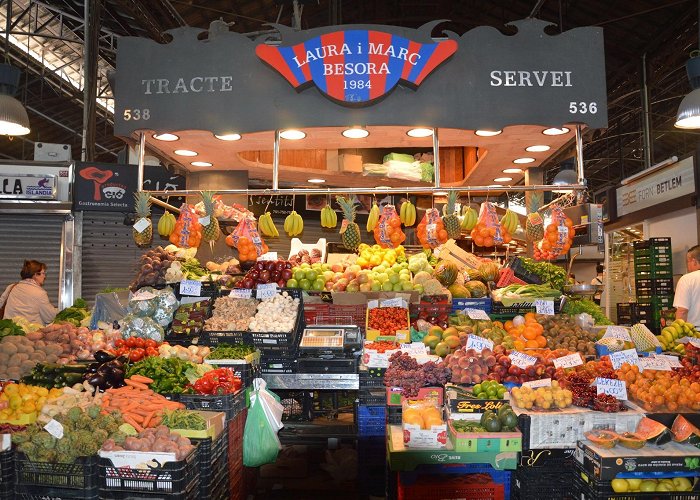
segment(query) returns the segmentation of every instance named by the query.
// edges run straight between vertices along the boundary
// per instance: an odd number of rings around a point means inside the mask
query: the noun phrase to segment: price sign
[[[279,258],[277,252],[268,252],[262,255],[256,260],[261,261],[275,261]]]
[[[553,361],[555,368],[571,368],[576,366],[583,365],[583,359],[579,353],[575,353],[563,357],[555,358]]]
[[[700,348],[700,339],[696,338],[688,338],[688,343],[689,343],[695,347]]]
[[[149,225],[149,220],[146,218],[140,218],[133,226],[133,227],[138,233],[142,233]]]
[[[403,299],[399,297],[395,297],[395,298],[388,299],[381,301],[381,307],[402,307],[404,304]]]
[[[609,357],[613,367],[616,371],[622,364],[627,363],[631,365],[635,365],[639,366],[639,358],[636,349],[629,349],[621,351],[610,353]]]
[[[477,309],[466,308],[463,312],[471,319],[478,320],[490,320],[489,316],[485,311]]]
[[[595,380],[597,394],[606,394],[614,396],[617,400],[628,400],[626,386],[623,380],[610,379],[597,377]]]
[[[62,439],[64,435],[64,429],[61,423],[53,419],[52,419],[43,427],[47,432],[57,439]]]
[[[524,368],[536,364],[537,358],[518,351],[513,351],[508,355],[511,360],[511,364],[516,366],[520,368]]]
[[[493,342],[491,340],[475,335],[469,334],[467,342],[466,349],[473,349],[480,352],[487,348],[492,350],[494,346]]]
[[[680,344],[687,344],[691,338],[686,336],[675,340],[675,343]]]
[[[230,292],[229,296],[235,298],[243,299],[247,299],[252,297],[252,290],[250,289],[234,289]]]
[[[622,340],[631,342],[632,340],[630,336],[629,331],[624,327],[611,325],[606,328],[606,332],[603,336],[603,338],[610,338]]]
[[[682,368],[683,365],[681,364],[679,359],[677,356],[667,355],[658,354],[654,356],[658,359],[664,359],[668,364],[671,368]]]
[[[408,343],[400,344],[400,350],[409,354],[424,355],[427,353],[426,346],[421,342],[414,342]]]
[[[276,283],[271,283],[269,284],[259,284],[257,287],[257,292],[256,297],[259,299],[264,299],[274,297],[278,292],[278,288]]]
[[[528,387],[532,389],[535,389],[541,387],[551,387],[551,378],[547,378],[543,379],[525,382],[521,385],[524,387]]]
[[[550,315],[554,315],[554,301],[552,300],[536,299],[534,303],[536,310],[536,314]]]
[[[654,357],[643,357],[639,359],[639,366],[641,371],[649,369],[649,370],[666,371],[670,371],[672,370],[671,366],[667,360],[662,358]]]
[[[202,226],[206,226],[205,227],[209,225],[211,221],[211,219],[209,215],[207,215],[207,216],[199,218],[199,222]]]
[[[195,280],[184,280],[180,282],[180,295],[196,296],[200,296],[201,292],[201,288],[202,282]]]

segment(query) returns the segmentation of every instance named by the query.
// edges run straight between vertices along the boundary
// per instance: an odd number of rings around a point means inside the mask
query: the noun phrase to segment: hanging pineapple
[[[458,192],[454,190],[449,192],[447,199],[447,203],[443,208],[443,223],[446,231],[449,238],[458,239],[460,235],[461,230],[459,218],[455,211],[456,205],[458,198]]]
[[[202,221],[202,239],[210,243],[210,247],[213,249],[214,242],[220,237],[221,233],[218,221],[214,214],[214,202],[213,198],[215,193],[214,191],[202,191],[201,194],[204,206],[205,216]]]
[[[134,194],[135,203],[136,219],[133,229],[133,237],[135,242],[138,247],[149,247],[152,241],[153,231],[152,223],[150,217],[151,213],[150,206],[150,194],[146,192],[140,191]]]
[[[341,241],[346,248],[352,251],[356,251],[361,241],[360,238],[360,230],[358,225],[355,221],[355,216],[356,214],[353,200],[349,200],[342,196],[337,196],[336,200],[343,211],[344,219],[340,229]]]
[[[525,229],[527,242],[536,242],[542,239],[545,233],[544,220],[536,208],[541,204],[542,196],[538,193],[531,193],[530,213],[526,217],[526,225]]]

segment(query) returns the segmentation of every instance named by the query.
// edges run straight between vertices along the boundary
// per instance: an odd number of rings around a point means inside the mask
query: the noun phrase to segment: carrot
[[[143,422],[144,418],[142,415],[139,415],[132,412],[129,412],[128,415],[131,419],[140,424]]]
[[[151,411],[144,419],[143,424],[143,428],[148,427],[156,413],[155,411]]]
[[[140,432],[144,430],[144,428],[135,421],[129,416],[125,414],[123,416],[124,421],[129,424],[133,426],[136,431]]]
[[[138,389],[147,390],[149,390],[148,386],[142,383],[134,381],[131,379],[125,379],[124,381],[127,385],[128,386]]]
[[[155,415],[150,421],[151,427],[156,427],[161,424],[162,419],[160,415]]]
[[[149,384],[154,382],[154,380],[145,376],[136,374],[135,374],[130,377],[132,381],[144,384]]]

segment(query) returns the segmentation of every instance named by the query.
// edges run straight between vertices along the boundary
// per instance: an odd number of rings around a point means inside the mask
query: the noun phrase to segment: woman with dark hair
[[[10,284],[0,297],[0,307],[4,307],[4,313],[3,318],[21,317],[33,323],[45,325],[51,322],[57,314],[57,310],[50,302],[47,292],[42,288],[46,277],[46,264],[35,260],[25,260],[20,274],[22,281]]]

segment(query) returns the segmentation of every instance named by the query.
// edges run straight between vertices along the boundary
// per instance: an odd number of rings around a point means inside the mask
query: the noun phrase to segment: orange
[[[484,237],[484,242],[483,246],[486,247],[490,247],[494,246],[495,242],[494,243],[494,238],[490,236],[489,236],[485,238]]]
[[[531,312],[529,312],[524,315],[524,319],[527,321],[536,321],[536,317],[535,313]]]
[[[523,350],[525,347],[525,342],[524,342],[521,340],[515,340],[513,343],[514,348],[517,350]]]
[[[531,329],[529,324],[525,329],[524,329],[522,334],[525,339],[529,340],[533,340],[537,337],[539,336],[539,332],[532,328]]]
[[[513,326],[513,324],[512,320],[507,320],[502,326],[508,333]],[[496,323],[498,323],[497,321]]]
[[[433,415],[429,415],[423,419],[424,421],[423,429],[429,430],[433,425],[438,426],[443,424],[443,423],[442,419],[438,416]]]
[[[503,328],[504,326],[502,322],[500,321],[493,321],[492,324],[495,327]]]
[[[535,340],[527,340],[526,344],[525,342],[525,347],[530,348],[537,348],[539,347],[539,343]]]
[[[539,347],[543,348],[547,346],[547,339],[543,336],[539,336],[535,339],[537,342]]]

